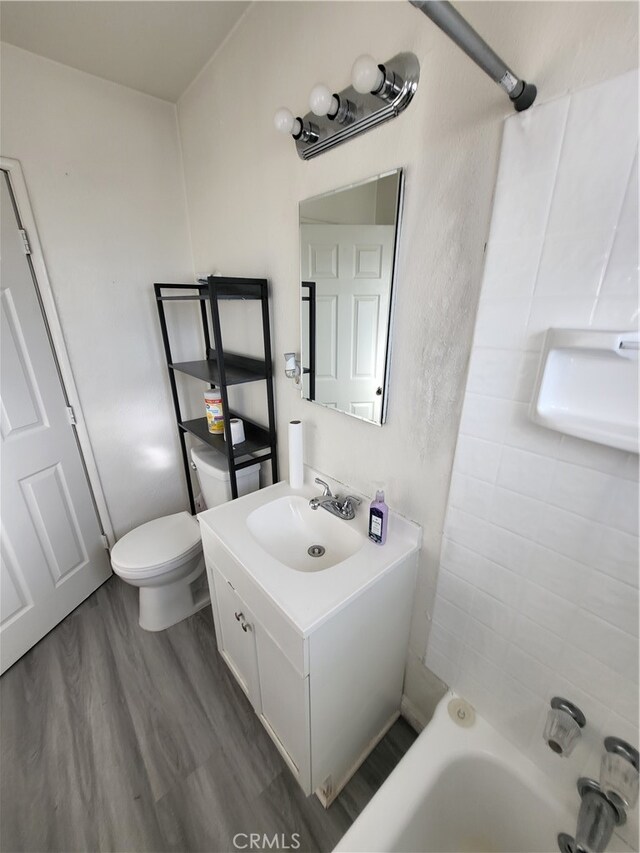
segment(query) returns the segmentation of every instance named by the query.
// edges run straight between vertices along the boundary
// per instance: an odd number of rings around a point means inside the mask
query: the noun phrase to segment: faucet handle
[[[353,505],[357,506],[361,504],[361,499],[358,498],[352,495],[347,495],[343,500],[342,505],[342,509],[346,510],[353,507]]]
[[[621,803],[628,809],[632,809],[638,800],[640,776],[639,778],[640,760],[639,751],[625,741],[615,737],[606,737],[604,741],[605,751],[602,757],[600,776],[600,785],[605,794],[617,803]]]
[[[625,741],[617,737],[609,737],[604,738],[604,745],[607,753],[616,754],[620,756],[633,766],[636,772],[640,772],[640,756],[639,751]]]
[[[332,497],[332,493],[330,487],[326,482],[319,478],[315,478],[315,483],[323,487],[323,497]]]

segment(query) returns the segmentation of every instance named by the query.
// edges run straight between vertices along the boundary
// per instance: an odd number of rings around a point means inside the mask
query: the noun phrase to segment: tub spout
[[[618,806],[616,800],[607,796],[596,781],[586,778],[581,778],[578,782],[578,788],[581,798],[581,803],[578,819],[575,839],[566,833],[561,833],[558,837],[558,845],[562,853],[604,853],[607,847],[616,826],[623,824],[626,820],[626,815],[624,809]]]
[[[583,796],[578,818],[576,834],[576,849],[585,853],[604,853],[613,833],[616,822],[616,813],[612,805],[604,794],[600,791],[590,789]]]

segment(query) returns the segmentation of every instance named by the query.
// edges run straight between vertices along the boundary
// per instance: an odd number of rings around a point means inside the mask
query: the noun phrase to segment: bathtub
[[[336,847],[336,853],[390,853],[395,850],[419,853],[556,853],[558,832],[575,833],[579,799],[576,789],[558,785],[478,715],[472,726],[465,729],[451,719],[447,706],[453,696],[449,692],[440,702],[432,720]],[[614,835],[608,850],[620,849]]]

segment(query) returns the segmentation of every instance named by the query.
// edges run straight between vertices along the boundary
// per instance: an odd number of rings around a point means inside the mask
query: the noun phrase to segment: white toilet
[[[132,530],[119,540],[111,551],[111,563],[114,572],[126,582],[139,588],[139,624],[144,630],[157,631],[165,629],[198,611],[209,603],[209,594],[205,583],[197,593],[197,582],[205,569],[198,521],[185,511],[150,521]],[[192,449],[191,454],[207,509],[232,499],[226,458],[214,449],[197,447]],[[256,464],[237,472],[238,495],[242,496],[258,489],[260,464]]]

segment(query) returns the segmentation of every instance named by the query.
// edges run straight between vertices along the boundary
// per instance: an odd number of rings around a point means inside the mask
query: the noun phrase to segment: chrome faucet
[[[600,783],[592,779],[583,777],[578,780],[578,789],[581,799],[575,838],[565,833],[558,834],[558,845],[562,853],[604,853],[616,827],[626,823],[627,811],[633,808],[638,798],[640,759],[638,751],[631,745],[617,737],[607,737],[604,742],[605,750],[601,766]]]
[[[314,510],[321,508],[342,519],[347,520],[351,520],[355,518],[356,508],[361,502],[357,497],[349,495],[342,499],[337,495],[333,495],[328,484],[319,478],[315,478],[315,483],[323,487],[323,495],[311,498],[308,505]]]

